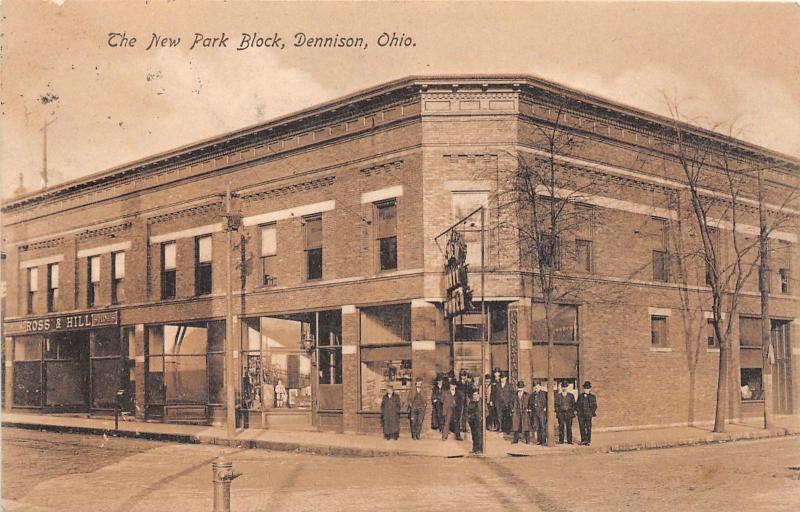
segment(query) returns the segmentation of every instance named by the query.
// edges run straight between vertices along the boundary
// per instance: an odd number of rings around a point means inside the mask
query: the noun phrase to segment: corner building
[[[437,372],[480,371],[481,295],[485,298],[488,326],[487,368],[497,367],[528,383],[545,377],[546,361],[542,308],[535,283],[536,268],[521,257],[512,231],[501,229],[509,210],[498,206],[496,193],[521,154],[542,154],[535,141],[538,127],[553,125],[556,113],[581,145],[579,152],[558,159],[575,177],[609,184],[584,204],[592,213],[579,235],[563,244],[581,248],[561,254],[560,281],[584,283],[590,291],[557,306],[554,377],[573,386],[590,379],[599,398],[598,428],[626,428],[685,423],[712,421],[718,354],[708,330],[698,333],[699,349],[688,347],[681,334],[680,286],[669,274],[665,193],[685,188],[679,169],[659,152],[666,119],[527,76],[480,77],[412,77],[392,82],[281,118],[9,200],[3,206],[5,303],[3,323],[4,408],[14,410],[111,414],[116,402],[137,419],[170,422],[218,423],[224,421],[226,385],[235,387],[238,422],[251,428],[314,429],[349,432],[378,432],[380,397],[392,381],[404,402],[418,375],[430,386]],[[773,379],[777,413],[798,414],[799,268],[796,226],[776,233],[771,308],[776,357]],[[743,294],[733,338],[729,418],[761,414],[758,393],[743,398],[740,386],[762,386],[757,318],[760,312],[755,277]],[[478,226],[473,222],[465,228],[475,311],[445,319],[444,252],[439,234],[481,204],[486,207],[483,291]],[[800,187],[798,160],[692,127],[697,140],[721,141],[741,159],[767,161],[776,195]],[[225,382],[226,278],[231,272],[236,381]],[[229,183],[233,192],[232,207],[242,220],[229,247],[224,196]],[[706,330],[708,312],[699,304],[691,315]],[[709,290],[701,283],[693,288],[702,302]]]

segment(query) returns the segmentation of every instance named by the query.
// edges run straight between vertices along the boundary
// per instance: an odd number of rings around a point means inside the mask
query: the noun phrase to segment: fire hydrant
[[[240,475],[233,472],[232,463],[226,461],[221,457],[212,463],[213,483],[214,488],[213,507],[213,512],[230,512],[231,482]]]

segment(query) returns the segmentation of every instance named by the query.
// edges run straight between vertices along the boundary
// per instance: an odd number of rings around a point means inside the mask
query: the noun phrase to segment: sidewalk
[[[325,455],[372,457],[401,455],[443,457],[461,457],[470,455],[471,443],[467,434],[460,443],[451,436],[447,442],[442,442],[437,432],[430,432],[424,435],[422,440],[414,441],[407,436],[395,441],[387,441],[378,435],[340,434],[329,432],[303,432],[251,429],[238,430],[235,440],[227,440],[225,428],[215,427],[130,421],[119,421],[119,432],[114,432],[114,419],[79,416],[29,414],[13,412],[3,412],[2,426],[55,431],[127,436],[184,443],[199,443],[285,451],[295,451]],[[512,444],[493,431],[487,433],[487,457],[528,456],[631,451],[800,435],[800,416],[777,416],[775,429],[765,430],[759,426],[760,417],[728,424],[726,433],[714,434],[709,427],[672,427],[638,430],[594,432],[592,446],[561,445],[551,448],[523,444]],[[580,440],[575,428],[575,443]]]

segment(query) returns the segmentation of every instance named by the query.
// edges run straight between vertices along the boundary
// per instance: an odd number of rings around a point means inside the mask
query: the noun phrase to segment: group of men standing
[[[495,367],[489,393],[489,415],[487,419],[487,429],[510,435],[513,443],[518,443],[522,437],[526,443],[531,443],[531,432],[535,435],[535,442],[543,446],[547,442],[547,391],[539,382],[535,383],[532,393],[525,391],[525,381],[518,381],[515,388],[509,383],[507,374]],[[559,392],[554,396],[555,414],[558,424],[558,443],[573,444],[572,434],[573,418],[577,416],[581,438],[581,445],[589,445],[591,441],[592,418],[596,416],[597,402],[595,395],[591,391],[591,382],[587,381],[583,385],[583,389],[577,398],[570,392],[568,383],[562,381]]]
[[[487,429],[504,433],[512,438],[512,443],[518,443],[521,438],[527,443],[531,443],[531,431],[537,444],[545,444],[547,439],[547,390],[537,381],[531,393],[526,392],[524,381],[519,381],[514,388],[508,382],[507,374],[495,368],[489,390]],[[457,380],[452,370],[448,376],[437,374],[429,400],[432,405],[431,428],[440,431],[442,440],[447,440],[451,432],[457,440],[463,440],[462,434],[469,428],[473,443],[472,452],[482,452],[483,430],[479,379],[471,376],[466,370],[462,370]],[[577,415],[581,437],[580,445],[589,445],[591,441],[592,418],[596,416],[597,400],[591,392],[591,383],[587,380],[577,398],[569,391],[567,383],[563,382],[554,398],[556,418],[558,422],[559,443],[573,444],[572,435],[573,418]],[[381,423],[385,439],[398,439],[401,403],[390,382],[381,404]],[[428,401],[423,390],[423,379],[418,377],[408,399],[407,410],[413,440],[420,438]]]

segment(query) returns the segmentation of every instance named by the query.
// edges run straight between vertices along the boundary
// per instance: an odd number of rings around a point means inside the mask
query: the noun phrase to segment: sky
[[[677,100],[685,117],[705,126],[732,125],[742,139],[800,158],[800,5],[787,3],[721,3],[387,2],[306,2],[132,1],[128,2],[3,0],[0,64],[0,169],[4,199],[18,187],[20,173],[28,192],[40,188],[43,163],[43,125],[47,122],[47,165],[50,185],[91,174],[166,150],[268,120],[381,83],[410,75],[514,73],[530,74],[655,113],[668,114],[666,97]],[[292,45],[298,31],[310,36],[348,36],[364,38],[367,48],[297,48]],[[262,37],[279,36],[285,47],[237,49],[244,32]],[[379,47],[383,32],[411,37],[409,47]],[[153,35],[182,39],[177,46],[147,48]],[[133,47],[112,46],[122,38],[109,39],[110,32],[137,38]],[[189,48],[199,32],[202,41]],[[226,47],[218,47],[224,32]]]

